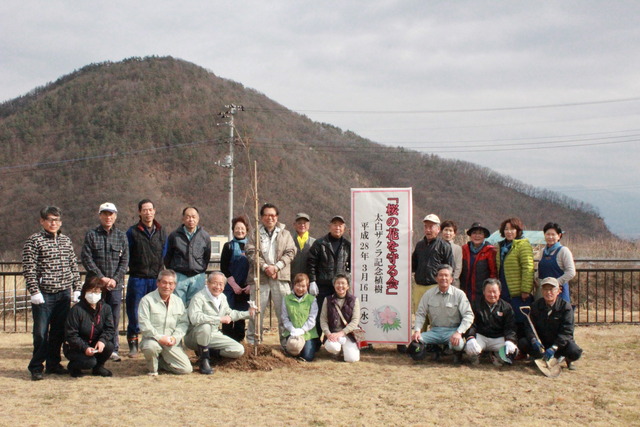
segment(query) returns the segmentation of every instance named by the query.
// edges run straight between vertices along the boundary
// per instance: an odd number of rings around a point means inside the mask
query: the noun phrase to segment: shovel
[[[554,357],[550,361],[546,361],[542,359],[538,359],[534,360],[534,363],[543,374],[548,377],[554,378],[559,376],[561,372],[561,364],[559,359]],[[538,335],[535,327],[529,316],[531,310],[531,306],[521,306],[520,310],[527,319],[537,340],[541,343],[541,341]],[[541,350],[544,351],[544,348]]]

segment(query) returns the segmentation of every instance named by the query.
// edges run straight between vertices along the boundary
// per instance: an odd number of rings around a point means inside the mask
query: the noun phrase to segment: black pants
[[[239,321],[232,322],[228,324],[222,324],[222,333],[240,343],[245,337],[245,320],[237,320]]]
[[[565,356],[569,361],[578,360],[581,356],[583,351],[574,341],[570,341],[564,346],[559,348],[555,353],[555,357]],[[526,354],[528,354],[534,358],[541,358],[543,354],[533,349],[530,341],[526,338],[521,338],[518,344],[520,351]]]
[[[107,342],[102,352],[101,353],[97,353],[93,356],[87,356],[83,351],[72,349],[66,344],[63,347],[64,356],[69,360],[68,369],[73,370],[92,369],[104,365],[113,352],[114,346],[112,342]]]
[[[64,325],[70,308],[71,296],[71,290],[67,289],[58,293],[51,293],[41,292],[45,302],[41,304],[32,305],[33,323],[33,356],[28,367],[29,371],[34,372],[43,372],[43,363],[46,363],[46,368],[54,368],[61,363],[60,351],[64,338]]]

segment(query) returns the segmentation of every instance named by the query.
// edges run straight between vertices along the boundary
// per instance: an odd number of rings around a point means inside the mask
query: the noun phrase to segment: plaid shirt
[[[77,260],[71,241],[67,236],[59,233],[54,235],[42,229],[41,231],[32,235],[26,240],[23,250],[23,273],[27,287],[31,295],[42,292],[55,293],[74,287],[74,290],[80,290],[82,286],[78,269]]]
[[[124,282],[124,277],[128,267],[129,256],[128,249],[128,242],[125,232],[113,227],[109,233],[101,226],[87,232],[82,250],[81,257],[82,262],[89,276],[96,276],[100,278],[106,277],[114,279],[117,283],[117,289],[122,289]]]

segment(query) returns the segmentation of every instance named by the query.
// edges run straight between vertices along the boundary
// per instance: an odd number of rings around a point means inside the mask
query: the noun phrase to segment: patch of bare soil
[[[258,345],[257,352],[255,356],[255,347],[249,344],[243,343],[245,350],[245,354],[241,357],[237,359],[228,359],[224,358],[214,361],[214,366],[222,371],[238,371],[242,372],[259,371],[270,371],[277,368],[292,367],[302,363],[295,358],[286,356],[280,348],[276,346],[262,344]]]

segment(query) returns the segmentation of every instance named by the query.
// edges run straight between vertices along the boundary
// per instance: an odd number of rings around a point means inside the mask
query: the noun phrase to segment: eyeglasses
[[[265,214],[261,216],[264,216],[262,217],[269,218],[275,218],[279,215],[273,214]]]
[[[59,224],[63,221],[59,218],[47,218],[43,221],[45,221],[52,224],[58,223]]]

